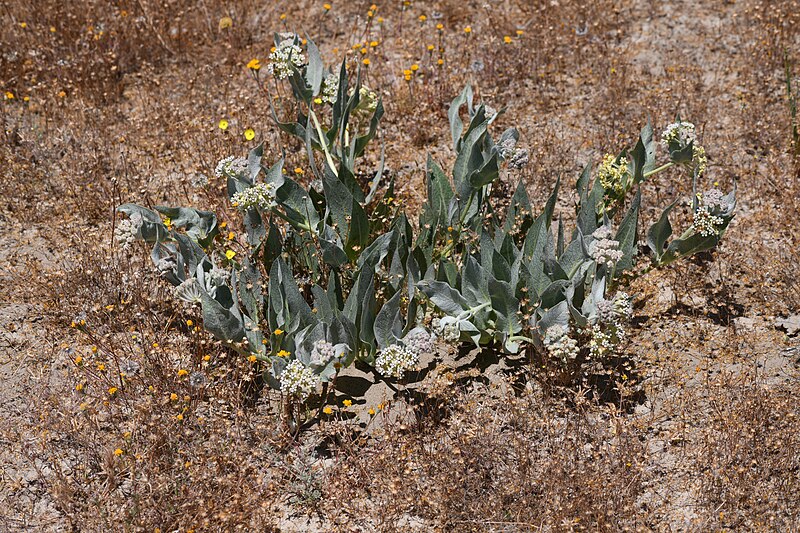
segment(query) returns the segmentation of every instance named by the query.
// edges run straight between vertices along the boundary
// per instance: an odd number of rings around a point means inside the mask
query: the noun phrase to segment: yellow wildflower
[[[254,139],[255,135],[255,133],[253,129],[249,128],[244,131],[244,136],[246,140],[250,141]]]
[[[221,119],[218,124],[219,129],[223,131],[226,131],[228,127],[229,124],[227,120],[225,119]]]
[[[118,448],[113,451],[114,455],[118,457],[124,454],[124,452],[122,449]]]
[[[229,260],[231,260],[235,257],[236,253],[235,251],[228,249],[225,253],[226,258]]]

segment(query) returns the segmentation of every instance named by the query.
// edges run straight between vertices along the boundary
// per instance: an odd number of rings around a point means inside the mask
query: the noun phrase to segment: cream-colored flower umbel
[[[392,376],[400,379],[406,371],[414,369],[417,365],[419,358],[419,353],[413,349],[402,345],[394,344],[385,348],[378,353],[375,363],[375,368],[382,374]]]
[[[254,208],[264,211],[268,211],[276,206],[276,191],[273,183],[260,183],[254,186],[237,193],[232,196],[232,205],[243,211]]]
[[[266,69],[276,78],[280,80],[287,78],[292,75],[294,68],[299,69],[305,64],[306,60],[302,49],[297,42],[297,37],[293,34],[281,34],[281,37],[285,37],[275,48],[269,55],[270,62]]]
[[[548,328],[545,333],[544,340],[544,344],[547,351],[550,356],[563,362],[567,362],[575,359],[578,354],[578,345],[577,341],[569,336],[569,327],[556,324]]]
[[[280,375],[281,390],[287,394],[297,396],[302,400],[304,400],[315,391],[320,381],[316,375],[300,361],[295,359],[288,364]]]

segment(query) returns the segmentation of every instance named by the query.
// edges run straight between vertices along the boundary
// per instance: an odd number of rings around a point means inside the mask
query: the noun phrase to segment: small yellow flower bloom
[[[250,141],[254,139],[255,135],[255,133],[253,129],[249,128],[244,131],[244,136],[246,140]]]
[[[79,365],[82,363],[83,359],[83,357],[79,355],[79,356],[76,357],[74,361],[75,363],[75,364]]]
[[[178,377],[182,377],[188,375],[188,371],[185,369],[179,369],[177,373]]]
[[[281,22],[282,21],[286,20],[287,16],[284,12],[283,14],[281,14],[279,18],[280,18]]]
[[[371,416],[374,416],[376,412],[375,411],[373,408],[371,408],[368,410],[368,414]]]
[[[503,41],[507,44],[508,44],[512,43],[512,39],[510,36],[506,35],[505,37],[504,35]]]
[[[258,71],[261,67],[260,63],[260,59],[255,58],[251,60],[247,63],[247,68],[254,71]]]
[[[211,358],[210,355],[206,355],[203,357],[203,361],[207,362],[210,361]]]
[[[331,415],[333,411],[331,407],[327,406],[323,408],[323,413],[327,415]]]
[[[521,30],[516,30],[516,35],[519,36],[523,35],[524,33],[524,31],[520,29]]]
[[[235,238],[235,233],[232,231],[230,231],[227,236],[227,239],[230,240],[234,240]]]
[[[296,167],[294,170],[295,173],[299,175],[300,175],[304,174],[304,170],[300,167]]]
[[[419,21],[421,22],[425,22],[427,20],[427,16],[425,15],[420,15],[419,17]]]
[[[419,70],[419,66],[418,64],[414,64],[412,66],[411,64],[410,70],[413,72],[417,72],[415,71]]]
[[[178,399],[178,395],[175,393],[171,393],[170,396],[170,400],[173,401],[177,401]]]
[[[233,21],[232,21],[231,17],[226,16],[219,18],[218,29],[220,31],[232,27],[232,25]]]
[[[330,11],[332,7],[331,4],[326,3],[326,4],[323,5],[324,10],[326,11]]]
[[[225,119],[221,119],[218,124],[219,129],[223,131],[226,131],[228,127],[229,124],[227,120]]]
[[[19,25],[20,27],[24,29],[27,28],[27,23],[25,22],[21,22]]]
[[[443,24],[439,23],[438,25],[437,23],[436,29],[440,31],[442,31],[444,27]]]
[[[80,383],[76,385],[75,389],[80,392],[81,391],[84,389],[84,384]]]
[[[254,355],[250,355],[248,358],[249,362],[251,363],[255,363],[257,361],[257,357]]]
[[[430,44],[428,45],[427,46],[427,50],[430,52],[434,51],[435,47],[434,45]]]
[[[277,354],[278,357],[287,357],[291,355],[291,352],[284,350],[280,350]]]
[[[13,99],[14,99],[14,95],[12,92],[8,91],[5,94],[6,99],[10,100]]]
[[[367,14],[368,18],[372,18],[374,16],[374,12],[372,11],[368,11]]]
[[[192,325],[193,327],[193,321],[190,319],[186,321],[187,326],[191,327]]]
[[[236,253],[235,251],[228,249],[225,253],[226,258],[229,260],[231,260],[235,257]]]
[[[363,63],[365,66],[369,66],[370,64],[370,60],[369,58],[365,58],[363,61]]]
[[[352,404],[352,400],[348,399],[347,399],[343,401],[343,405],[346,407],[350,407]]]
[[[176,420],[181,421],[183,420],[183,414],[179,414],[176,416]]]
[[[114,455],[118,457],[124,454],[124,452],[122,449],[118,448],[113,451]]]
[[[378,46],[379,42],[377,41],[371,41],[370,43],[370,47],[374,48]]]
[[[321,98],[317,97],[314,99],[314,103],[318,105],[321,105],[323,102]]]
[[[442,64],[443,66],[444,60],[440,58],[440,59],[437,60],[437,65],[441,66]]]
[[[109,395],[113,396],[118,390],[118,388],[116,387],[110,387],[108,390]]]
[[[49,28],[51,33],[55,33],[56,32],[56,28],[53,26],[52,26]]]
[[[273,335],[279,336],[277,335],[281,335],[285,332],[279,328],[277,329],[275,329],[273,333],[275,334]]]
[[[464,31],[465,34],[469,34],[473,31],[472,30],[471,26],[466,26],[463,31]]]

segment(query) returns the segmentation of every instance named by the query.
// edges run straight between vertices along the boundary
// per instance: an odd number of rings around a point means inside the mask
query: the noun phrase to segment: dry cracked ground
[[[376,6],[383,23],[369,25],[367,3],[334,3],[329,13],[318,3],[203,2],[199,7],[179,2],[45,3],[34,12],[27,3],[12,0],[2,11],[2,75],[4,131],[0,188],[0,531],[228,531],[534,531],[539,530],[788,531],[800,529],[800,286],[798,174],[793,160],[786,76],[800,86],[792,61],[800,63],[800,6],[795,2],[570,2],[391,2]],[[529,373],[513,388],[501,361],[485,363],[487,379],[477,379],[456,360],[429,389],[445,408],[414,417],[401,414],[402,403],[366,430],[347,420],[288,439],[268,399],[241,401],[249,379],[238,365],[217,374],[204,398],[187,400],[215,424],[175,426],[158,417],[172,406],[156,397],[178,389],[164,373],[215,347],[201,335],[176,326],[181,317],[148,265],[144,250],[128,256],[111,246],[113,206],[124,201],[203,205],[234,219],[220,189],[198,194],[189,184],[195,172],[211,175],[216,159],[248,149],[244,140],[215,126],[222,116],[231,119],[231,130],[255,126],[273,159],[285,145],[292,168],[302,160],[271,131],[268,108],[244,66],[252,57],[264,57],[274,30],[308,31],[331,61],[363,40],[377,40],[368,81],[381,91],[388,111],[380,136],[400,193],[412,211],[418,206],[427,153],[447,164],[452,158],[445,126],[446,104],[468,80],[493,107],[509,106],[502,126],[516,124],[532,158],[522,177],[532,197],[541,203],[558,175],[572,180],[584,165],[626,145],[648,118],[659,127],[678,115],[696,122],[710,158],[709,174],[725,187],[737,184],[737,216],[717,252],[644,275],[631,284],[638,302],[628,347],[633,367],[621,401],[598,403],[579,390],[553,396]],[[92,357],[92,345],[111,352],[144,354],[154,398],[127,399],[124,407],[84,404],[75,356]],[[646,184],[645,222],[652,222],[659,206],[690,195],[692,186],[667,173]],[[437,69],[426,43],[445,42],[445,68]],[[97,334],[89,338],[69,326],[74,317],[85,317]],[[361,417],[385,398],[373,393],[353,410]],[[409,85],[401,73],[415,62],[423,68]],[[142,457],[114,456],[114,448],[140,449]],[[217,22],[230,15],[230,29]]]

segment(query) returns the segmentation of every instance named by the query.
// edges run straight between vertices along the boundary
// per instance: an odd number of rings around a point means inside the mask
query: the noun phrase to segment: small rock
[[[789,336],[794,336],[800,333],[800,315],[794,314],[796,315],[791,315],[785,318],[781,317],[777,317],[776,323],[777,327],[786,331]]]

